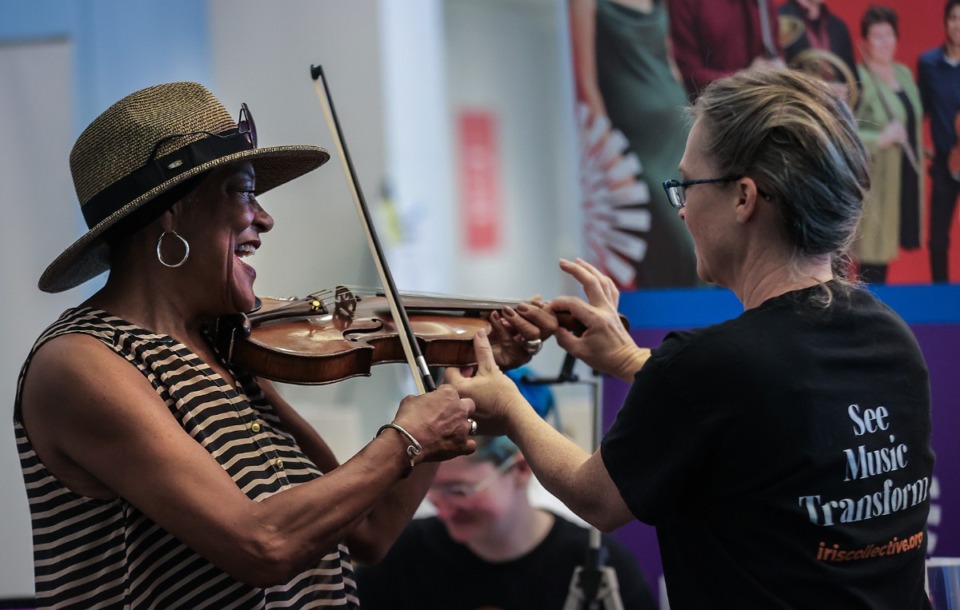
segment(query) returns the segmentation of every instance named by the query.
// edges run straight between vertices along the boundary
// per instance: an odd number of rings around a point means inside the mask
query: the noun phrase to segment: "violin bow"
[[[775,59],[777,55],[776,45],[774,44],[773,35],[770,22],[770,8],[767,0],[757,0],[759,15],[762,46],[766,59]]]
[[[321,66],[311,66],[311,74],[324,114],[329,129],[333,136],[342,168],[349,184],[355,206],[380,278],[393,319],[397,323],[402,347],[420,394],[435,390],[436,386],[412,329],[407,313],[401,301],[374,226],[340,127],[328,86]]]

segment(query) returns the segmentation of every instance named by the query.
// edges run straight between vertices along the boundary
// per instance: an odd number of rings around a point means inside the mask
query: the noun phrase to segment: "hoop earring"
[[[158,261],[164,266],[168,268],[177,268],[183,265],[188,260],[190,253],[190,247],[188,242],[181,236],[173,230],[165,230],[161,235],[157,243],[156,252]],[[180,240],[185,248],[185,252],[181,260],[174,264],[169,263],[164,260],[161,249],[164,238],[169,234],[171,234]]]

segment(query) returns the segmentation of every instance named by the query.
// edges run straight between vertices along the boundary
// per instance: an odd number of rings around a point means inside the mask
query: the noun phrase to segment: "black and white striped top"
[[[141,371],[188,434],[211,454],[249,498],[257,501],[322,475],[285,430],[252,375],[239,373],[237,387],[230,385],[182,344],[168,336],[154,334],[96,309],[70,309],[37,340],[19,376],[13,423],[32,518],[36,596],[39,608],[142,609],[188,608],[192,610],[261,609],[334,607],[351,608],[359,607],[352,564],[345,545],[324,557],[316,568],[304,572],[285,585],[262,589],[239,583],[165,531],[122,498],[107,501],[80,496],[65,488],[37,457],[21,421],[21,396],[24,376],[38,347],[52,338],[67,333],[83,333],[97,338]]]

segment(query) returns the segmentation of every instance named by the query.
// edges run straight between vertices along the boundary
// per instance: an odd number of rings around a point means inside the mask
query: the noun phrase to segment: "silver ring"
[[[528,354],[534,355],[540,352],[543,346],[542,340],[538,338],[533,340],[525,340],[523,345]]]
[[[467,435],[472,436],[476,435],[478,426],[476,421],[472,418],[468,418],[467,420],[470,424],[470,428]]]

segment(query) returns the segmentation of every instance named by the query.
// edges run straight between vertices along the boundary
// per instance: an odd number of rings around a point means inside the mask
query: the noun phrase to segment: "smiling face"
[[[882,22],[870,25],[867,31],[866,42],[866,51],[869,57],[874,61],[883,64],[888,64],[893,62],[897,46],[897,35],[893,27],[890,23]]]
[[[190,283],[196,289],[210,287],[210,291],[199,291],[207,298],[217,301],[208,305],[215,314],[251,311],[255,303],[254,282],[257,271],[244,259],[254,254],[261,244],[260,236],[272,228],[275,221],[260,206],[254,194],[256,176],[252,165],[248,162],[215,169],[192,194],[180,202],[174,228],[190,243],[191,251],[189,261],[182,269],[191,274]]]
[[[526,487],[529,477],[527,467],[514,467],[500,473],[492,462],[471,460],[468,456],[462,456],[441,463],[427,497],[437,509],[437,516],[444,524],[451,538],[464,545],[488,537],[496,537],[499,531],[509,528],[516,512],[527,506]],[[477,486],[483,487],[479,491],[463,496],[447,493],[443,490],[472,488]]]

